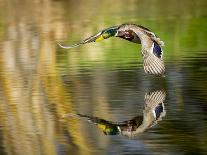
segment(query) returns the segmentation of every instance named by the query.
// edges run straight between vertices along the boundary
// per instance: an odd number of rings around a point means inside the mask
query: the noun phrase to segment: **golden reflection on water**
[[[37,1],[18,3],[16,7],[13,2],[1,2],[1,6],[7,8],[3,10],[9,14],[4,20],[6,26],[2,28],[4,32],[5,41],[1,43],[0,68],[0,80],[1,90],[0,96],[1,102],[0,106],[1,132],[4,151],[8,154],[49,154],[47,155],[57,154],[58,150],[57,141],[61,141],[61,143],[67,145],[67,138],[62,137],[66,132],[72,137],[73,143],[79,147],[78,152],[81,154],[88,154],[90,147],[82,136],[80,136],[80,126],[82,125],[75,120],[70,120],[69,125],[60,121],[64,114],[70,112],[74,112],[70,94],[66,91],[56,67],[56,45],[53,41],[64,37],[64,23],[59,21],[54,21],[57,15],[61,16],[62,11],[58,5],[56,9],[51,5],[52,1],[46,1],[43,3]],[[69,150],[74,151],[74,149],[68,148]]]
[[[5,150],[8,154],[38,154],[42,153],[47,154],[56,154],[57,150],[55,144],[61,133],[64,135],[65,130],[72,136],[74,144],[78,145],[80,148],[80,152],[85,152],[88,148],[87,144],[81,135],[80,137],[79,134],[80,124],[75,120],[70,120],[71,125],[67,125],[64,129],[62,125],[59,121],[65,113],[74,112],[73,109],[70,94],[67,93],[61,80],[58,72],[55,67],[55,59],[54,50],[49,50],[51,54],[46,54],[52,44],[47,41],[43,41],[43,43],[45,48],[41,48],[39,58],[34,61],[30,61],[22,66],[22,62],[18,62],[18,56],[14,53],[7,58],[7,49],[0,57],[0,64],[1,68],[0,72],[1,90],[1,123],[2,127],[1,130],[3,137],[3,143]],[[10,52],[15,52],[15,48],[9,47],[12,45],[8,44],[6,49],[12,48]],[[29,55],[30,59],[33,56]]]

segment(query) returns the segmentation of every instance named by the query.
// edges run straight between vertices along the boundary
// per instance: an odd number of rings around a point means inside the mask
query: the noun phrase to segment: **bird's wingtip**
[[[149,54],[148,56],[144,58],[144,69],[147,74],[152,74],[156,76],[163,76],[165,72],[165,68],[164,63],[161,59],[157,57],[153,54]]]
[[[74,48],[80,45],[81,44],[68,45],[70,46],[62,45],[61,43],[57,43],[61,48],[68,49]]]
[[[63,46],[59,43],[56,44],[61,47]]]
[[[66,49],[69,49],[70,47],[62,45],[61,43],[56,43],[60,46],[59,47]]]

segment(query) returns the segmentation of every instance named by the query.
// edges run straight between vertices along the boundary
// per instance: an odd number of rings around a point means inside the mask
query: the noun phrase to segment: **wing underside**
[[[150,74],[159,75],[157,76],[162,75],[165,73],[165,69],[164,62],[159,58],[152,53],[147,54],[149,55],[144,55],[144,69],[146,73]]]

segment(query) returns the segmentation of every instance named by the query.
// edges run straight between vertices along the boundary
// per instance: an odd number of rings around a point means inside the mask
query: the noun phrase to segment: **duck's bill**
[[[58,44],[61,48],[68,49],[77,47],[84,44],[94,42],[98,42],[108,38],[111,37],[115,36],[115,35],[117,32],[118,26],[113,26],[115,27],[111,27],[99,32],[98,33],[83,40],[76,44],[70,45],[63,45],[59,43]]]

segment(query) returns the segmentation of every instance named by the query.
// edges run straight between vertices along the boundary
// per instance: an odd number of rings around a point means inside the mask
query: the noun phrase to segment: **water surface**
[[[61,155],[66,154],[169,154],[207,154],[207,89],[207,49],[206,44],[207,28],[207,14],[206,10],[207,4],[205,0],[179,1],[144,0],[116,1],[86,1],[80,0],[72,1],[56,0],[32,1],[6,1],[0,0],[0,7],[0,118],[0,154],[46,154],[50,155],[55,154]],[[164,58],[166,66],[166,77],[162,78],[146,75],[143,70],[140,50],[141,46],[116,38],[112,38],[99,43],[93,43],[68,50],[61,49],[57,46],[57,42],[74,43],[110,26],[122,24],[122,23],[129,22],[143,25],[155,32],[165,43],[164,49]],[[133,122],[142,123],[143,118],[151,118],[151,113],[146,113],[146,94],[164,91],[166,95],[163,105],[165,113],[160,120],[151,122],[143,131],[134,135],[121,133],[117,126],[121,126],[129,132],[132,128]],[[152,111],[156,107],[151,106]],[[81,117],[76,114],[85,115]]]

